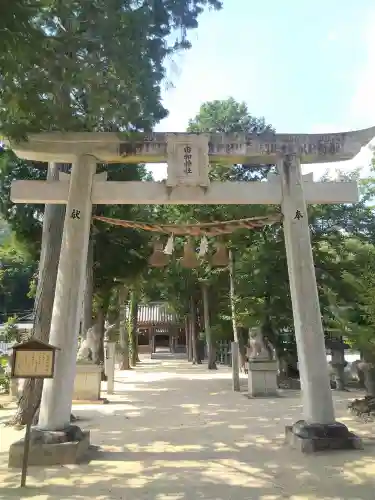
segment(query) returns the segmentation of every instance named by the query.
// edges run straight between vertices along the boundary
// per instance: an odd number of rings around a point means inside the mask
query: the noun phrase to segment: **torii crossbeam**
[[[353,158],[375,135],[375,127],[363,131],[329,134],[270,134],[260,135],[238,134],[234,135],[212,134],[187,134],[155,133],[144,136],[143,140],[137,139],[125,141],[119,133],[54,133],[31,135],[28,142],[11,145],[19,157],[31,160],[53,161],[73,163],[76,157],[88,152],[99,161],[135,163],[144,162],[150,163],[167,161],[175,153],[176,143],[184,144],[197,137],[201,143],[194,158],[190,160],[195,168],[182,184],[172,180],[173,191],[168,191],[163,182],[94,182],[91,198],[93,204],[280,204],[282,197],[281,183],[273,179],[273,183],[210,182],[210,190],[202,191],[199,186],[207,185],[206,172],[200,172],[199,164],[208,165],[208,161],[225,163],[274,164],[285,154],[297,154],[302,163],[336,162]],[[69,179],[65,176],[59,181],[52,182],[36,181],[15,181],[12,186],[11,200],[17,203],[48,203],[67,204],[69,189]],[[305,177],[304,190],[307,203],[328,203],[355,202],[358,197],[356,183],[313,183],[312,177]],[[173,178],[174,170],[167,177]],[[185,182],[189,176],[193,182]]]
[[[282,201],[281,177],[273,174],[268,176],[268,182],[226,182],[212,181],[207,192],[196,186],[177,186],[169,193],[164,182],[142,182],[132,181],[127,182],[103,181],[94,181],[91,197],[92,204],[236,204],[271,204],[280,205]],[[69,179],[64,174],[64,180],[50,182],[44,181],[24,181],[20,180],[12,182],[11,195],[12,201],[16,203],[34,203],[67,204],[69,195]],[[305,199],[308,204],[354,203],[358,200],[357,182],[313,182],[312,174],[303,175]]]

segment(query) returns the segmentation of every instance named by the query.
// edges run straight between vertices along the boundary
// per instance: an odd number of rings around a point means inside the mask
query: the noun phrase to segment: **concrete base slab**
[[[56,433],[56,439],[52,439],[51,442],[46,442],[33,438],[33,433],[30,443],[28,465],[33,466],[48,466],[57,465],[76,464],[81,462],[86,456],[90,447],[90,435],[89,431],[81,431],[79,439],[70,441],[59,441],[61,433]],[[9,449],[8,468],[22,468],[22,463],[24,451],[24,438],[11,445]],[[54,433],[47,433],[50,436]],[[40,434],[42,431],[38,431]]]
[[[328,425],[308,424],[303,421],[299,421],[292,426],[285,427],[285,444],[304,453],[311,453],[323,451],[358,449],[362,449],[363,447],[361,439],[353,433],[349,431],[345,425],[338,422]]]

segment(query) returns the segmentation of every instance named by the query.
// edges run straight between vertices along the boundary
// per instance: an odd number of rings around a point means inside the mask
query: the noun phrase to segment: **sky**
[[[261,1],[241,0],[223,0],[224,8],[219,12],[207,11],[199,19],[199,27],[188,35],[193,44],[192,49],[176,56],[167,63],[168,78],[163,90],[163,102],[170,115],[155,128],[159,131],[185,131],[190,117],[195,117],[204,101],[233,97],[238,101],[245,101],[251,114],[264,117],[279,133],[331,133],[364,128],[375,125],[375,0],[313,0],[265,0]],[[365,148],[354,160],[347,162],[305,167],[304,172],[314,171],[314,178],[318,178],[329,167],[332,172],[337,168],[348,170],[362,166],[362,175],[366,175],[371,157],[370,148]],[[151,170],[157,180],[166,177],[166,166],[156,164]]]

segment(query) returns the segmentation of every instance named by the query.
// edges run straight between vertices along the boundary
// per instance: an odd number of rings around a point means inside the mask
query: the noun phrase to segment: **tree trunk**
[[[137,361],[139,361],[138,353],[138,349],[137,320],[138,308],[138,304],[136,301],[134,308],[134,313],[132,317],[132,330],[131,328],[132,336],[132,347],[133,345],[132,352],[132,366],[136,366]]]
[[[369,397],[375,398],[375,363],[370,360],[366,360],[359,364],[359,368],[363,371],[364,378],[364,382],[366,390],[367,396],[371,396]]]
[[[239,392],[240,390],[240,381],[239,372],[240,366],[245,366],[245,360],[243,355],[241,355],[241,347],[239,341],[235,304],[235,293],[234,270],[234,258],[232,250],[229,250],[229,277],[230,293],[231,317],[232,321],[233,337],[235,345],[233,346],[232,353],[233,357],[233,351],[238,353],[238,360],[232,360],[232,377],[233,387],[234,391]]]
[[[287,379],[288,375],[288,365],[287,361],[285,357],[278,357],[277,361],[278,363],[278,382],[281,382]]]
[[[204,322],[206,341],[207,345],[208,367],[209,370],[217,370],[216,361],[216,355],[212,337],[210,325],[209,311],[208,290],[208,286],[206,283],[202,283],[202,294],[203,304]]]
[[[81,335],[82,339],[86,339],[87,331],[93,324],[93,275],[94,253],[93,248],[94,242],[91,234],[90,236],[88,248],[88,253],[86,269],[85,285],[84,298],[83,309],[82,326]]]
[[[345,371],[344,373],[345,365],[345,356],[344,347],[341,339],[341,345],[337,346],[337,348],[331,350],[331,358],[334,380],[336,385],[335,389],[343,391],[345,390]]]
[[[360,360],[355,361],[354,363],[356,366],[358,378],[359,387],[363,389],[367,388],[366,387],[365,382],[365,376],[364,371],[362,367],[362,365],[365,360],[364,352],[360,349]]]
[[[185,318],[185,330],[186,342],[186,346],[188,361],[191,362],[193,361],[192,344],[192,340],[191,335],[192,331],[191,324],[191,319],[189,315],[188,314]]]
[[[106,305],[100,305],[97,310],[96,315],[94,327],[94,334],[92,337],[92,360],[95,364],[104,366],[104,350],[105,328],[105,321],[107,309]],[[106,381],[107,379],[104,369],[103,368],[102,375],[102,381]]]
[[[104,347],[105,325],[106,309],[104,305],[100,305],[97,310],[95,322],[95,330],[96,334],[94,338],[95,345],[93,347],[93,362],[98,365],[104,363]]]
[[[137,330],[138,328],[138,302],[137,305],[137,312],[136,317],[135,336],[135,341],[136,347],[135,351],[136,357],[136,363],[140,363],[139,352],[139,338]]]
[[[358,374],[358,384],[360,388],[365,389],[366,387],[365,381],[365,377],[364,370],[359,368],[357,372]]]
[[[131,369],[130,365],[129,354],[129,337],[127,329],[126,320],[126,301],[128,293],[128,289],[123,284],[119,290],[119,302],[120,324],[119,335],[121,355],[120,370],[127,370]]]
[[[234,259],[233,255],[232,250],[229,250],[229,273],[230,295],[231,317],[232,322],[233,336],[234,342],[239,343],[239,339],[237,325],[235,305],[235,296],[234,273]]]
[[[196,306],[195,301],[193,297],[191,297],[191,310],[190,314],[191,318],[190,323],[191,333],[190,331],[192,350],[192,363],[195,364],[201,364],[202,362],[199,356],[198,357],[197,338],[197,321]]]
[[[129,315],[128,320],[128,333],[130,344],[131,349],[130,356],[131,366],[136,366],[138,356],[137,349],[137,334],[138,312],[138,296],[137,291],[133,288],[130,293]]]
[[[35,300],[34,302],[33,337],[48,343],[49,339],[52,313],[54,299],[58,265],[59,261],[65,214],[65,205],[53,205],[46,205],[43,219],[42,244],[39,267],[39,274]],[[36,414],[40,404],[43,386],[43,379],[38,379],[34,380],[26,379],[23,388],[18,404],[17,412],[10,422],[12,424],[24,425],[32,419]],[[47,181],[58,180],[59,170],[69,172],[69,165],[63,164],[51,163],[48,168]]]

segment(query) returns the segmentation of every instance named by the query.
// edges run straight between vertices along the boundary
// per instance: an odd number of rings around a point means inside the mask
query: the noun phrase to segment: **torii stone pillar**
[[[335,420],[334,411],[328,373],[328,368],[317,287],[312,251],[306,204],[304,196],[300,162],[296,155],[287,155],[278,161],[278,170],[281,176],[283,197],[282,202],[283,224],[291,294],[302,391],[304,420],[309,423],[332,424]]]
[[[292,305],[302,393],[304,419],[286,428],[286,439],[287,443],[306,452],[311,452],[332,449],[347,449],[361,447],[361,441],[343,424],[336,422],[327,363],[324,334],[321,315],[308,221],[307,206],[305,201],[300,160],[297,154],[287,154],[280,157],[277,165],[282,183],[282,201],[283,223]]]
[[[93,156],[84,155],[76,158],[72,165],[69,186],[69,190],[58,270],[50,333],[50,340],[55,346],[60,348],[56,355],[55,370],[54,378],[44,380],[38,427],[44,430],[62,430],[69,427],[76,366],[76,358],[80,315],[86,265],[89,235],[92,212],[91,193],[97,160]]]

